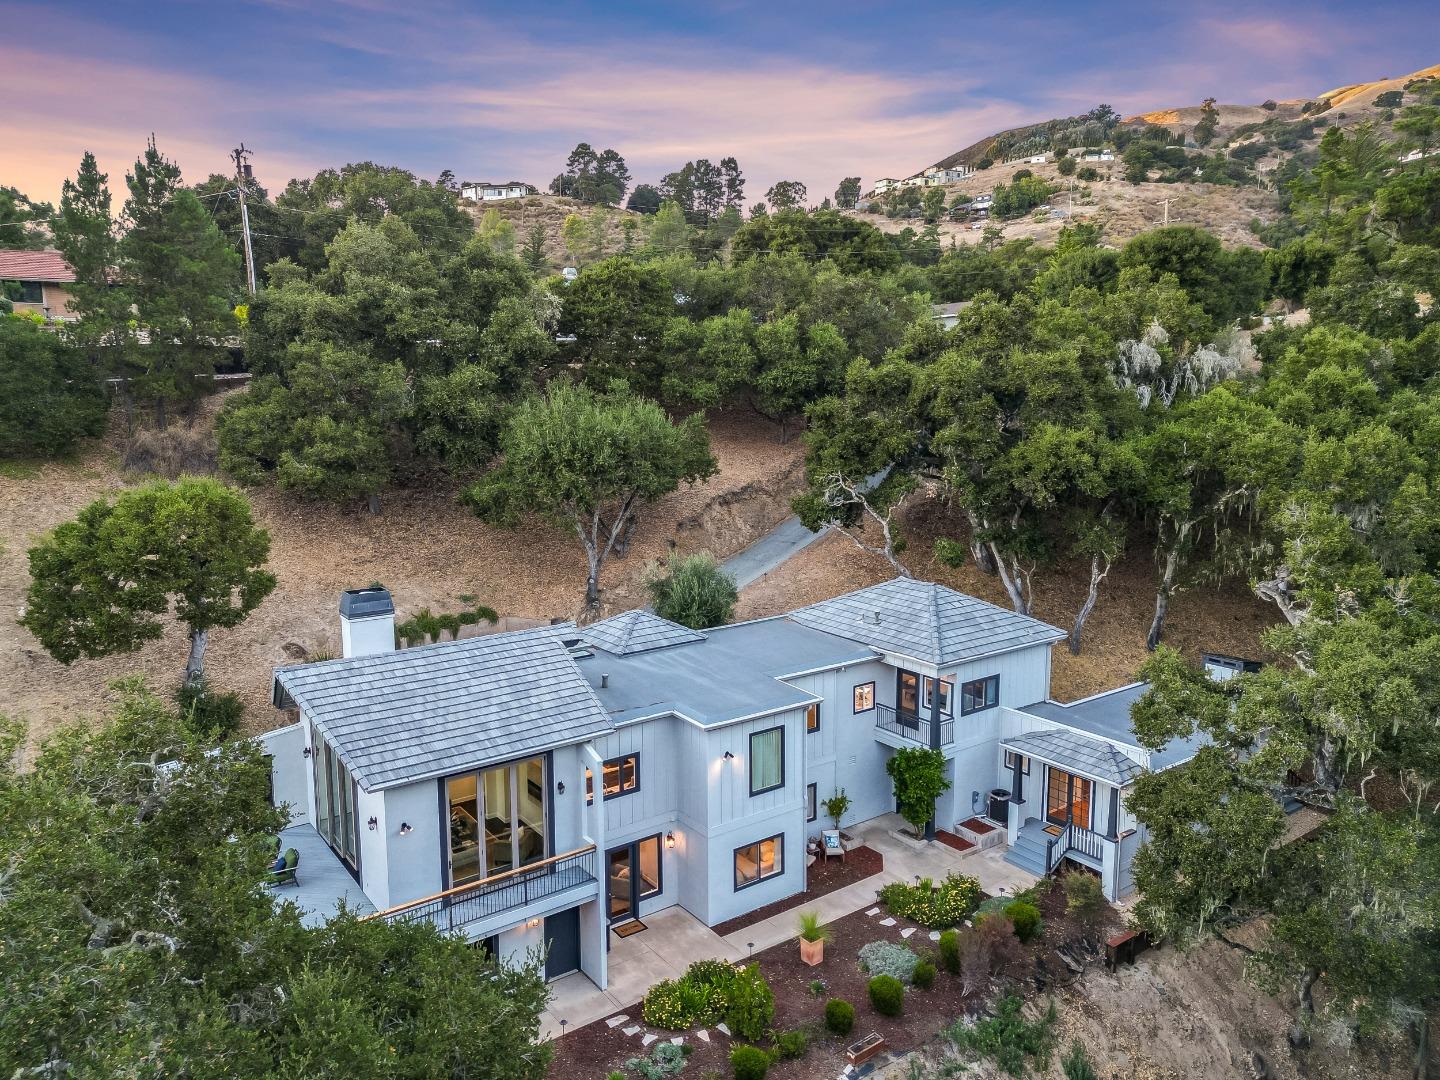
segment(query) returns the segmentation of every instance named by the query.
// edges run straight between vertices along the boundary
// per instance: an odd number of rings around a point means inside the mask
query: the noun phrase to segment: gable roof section
[[[34,250],[0,249],[0,280],[67,283],[75,281],[75,273],[58,250]]]
[[[1027,757],[1033,757],[1078,775],[1095,779],[1121,788],[1146,771],[1141,764],[1121,752],[1110,743],[1075,732],[1060,730],[1030,732],[1024,735],[1002,740],[1002,746]]]
[[[617,656],[626,656],[672,646],[705,641],[706,635],[642,609],[636,609],[606,619],[583,628],[580,635],[582,642]]]
[[[363,788],[371,791],[487,765],[607,733],[614,726],[563,643],[575,627],[562,625],[439,643],[394,652],[276,669],[275,680],[319,729]]]
[[[937,584],[898,576],[893,580],[793,611],[788,617],[807,626],[871,646],[876,649],[944,666],[1029,646],[1049,644],[1064,637],[1065,631]]]

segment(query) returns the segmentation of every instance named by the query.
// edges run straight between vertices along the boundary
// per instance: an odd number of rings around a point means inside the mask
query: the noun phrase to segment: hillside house
[[[67,287],[76,280],[74,272],[58,250],[42,250],[0,249],[0,282],[15,283],[5,294],[11,298],[15,313],[38,313],[48,319],[62,320],[76,318],[71,309],[72,295]]]
[[[486,182],[461,184],[461,196],[477,202],[494,201],[523,197],[538,194],[538,189],[528,183],[517,181],[503,183],[494,183]]]
[[[1129,861],[1145,836],[1122,802],[1136,776],[1186,760],[1195,747],[1180,743],[1154,754],[1136,744],[1127,718],[1138,684],[1067,706],[1048,701],[1052,648],[1064,631],[935,584],[900,578],[778,616],[698,632],[636,610],[584,627],[562,624],[396,650],[392,597],[377,587],[345,593],[339,605],[343,658],[275,669],[274,700],[292,723],[260,738],[272,762],[275,797],[292,816],[281,842],[302,852],[297,902],[312,923],[330,917],[340,900],[379,919],[428,921],[512,959],[543,945],[548,978],[579,970],[604,989],[612,928],[676,905],[709,927],[803,891],[811,849],[823,828],[822,802],[842,787],[853,802],[841,825],[852,826],[895,810],[885,763],[901,747],[929,746],[943,754],[951,787],[937,802],[935,823],[944,829],[983,814],[1002,827],[1014,865],[1039,876],[1068,861],[1098,874],[1110,898],[1130,891]]]
[[[966,300],[956,302],[931,305],[931,315],[932,321],[939,323],[942,329],[949,330],[954,328],[962,311],[971,305],[974,301]]]
[[[884,178],[876,181],[874,187],[873,194],[877,196],[882,195],[898,186],[898,181],[893,178]]]

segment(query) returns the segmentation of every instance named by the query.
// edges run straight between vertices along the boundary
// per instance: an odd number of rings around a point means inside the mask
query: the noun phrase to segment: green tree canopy
[[[677,425],[657,405],[618,386],[603,393],[554,382],[543,397],[528,399],[513,414],[502,437],[502,463],[466,492],[465,499],[482,519],[500,525],[514,525],[522,514],[535,513],[577,533],[587,559],[586,605],[593,609],[599,605],[600,577],[606,558],[625,543],[643,506],[687,483],[694,483],[713,475],[716,469],[701,415],[693,415]]]
[[[66,347],[57,337],[24,318],[0,315],[0,457],[52,457],[68,451],[80,438],[103,434],[108,404],[103,387],[81,352]]]
[[[696,630],[723,625],[729,621],[738,598],[735,580],[722,569],[714,557],[705,551],[688,556],[672,555],[664,572],[648,583],[655,612],[660,616]]]
[[[190,643],[184,678],[190,685],[202,679],[205,648],[212,629],[235,627],[272,592],[277,581],[264,567],[271,547],[268,534],[254,524],[248,500],[214,480],[190,478],[171,483],[157,482],[123,493],[113,503],[100,499],[85,507],[74,521],[61,524],[28,553],[32,579],[21,624],[31,631],[50,654],[63,663],[133,651],[164,634],[164,618],[170,614],[187,629]]]

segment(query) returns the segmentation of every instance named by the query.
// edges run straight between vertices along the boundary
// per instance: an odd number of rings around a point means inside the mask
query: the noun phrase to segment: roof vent
[[[872,622],[876,625],[880,625],[882,620],[880,611],[877,609],[872,612]]]
[[[602,688],[608,688],[608,681],[610,677],[608,673],[601,673],[600,686]]]

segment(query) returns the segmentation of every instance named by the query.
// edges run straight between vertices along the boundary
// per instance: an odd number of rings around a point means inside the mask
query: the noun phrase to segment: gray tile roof
[[[561,625],[439,643],[388,653],[276,669],[275,680],[315,724],[364,788],[374,790],[473,768],[610,732],[614,726],[562,641],[575,636],[574,626]]]
[[[1068,704],[1046,701],[1024,706],[1021,711],[1119,742],[1139,746],[1130,717],[1132,707],[1149,688],[1147,683],[1138,682]],[[1175,738],[1150,756],[1150,768],[1157,772],[1189,760],[1199,748],[1209,742],[1208,737],[1198,734],[1187,738]]]
[[[1124,786],[1145,771],[1139,763],[1122,753],[1110,743],[1075,732],[1061,730],[1035,731],[1001,741],[1003,746],[1027,757],[1034,757],[1076,774],[1117,786]]]
[[[647,610],[637,608],[582,628],[580,637],[586,644],[618,656],[626,656],[676,645],[705,641],[703,634],[661,617]]]
[[[1066,636],[1060,629],[937,584],[901,577],[791,612],[789,618],[813,628],[929,663],[946,666],[1027,646],[1049,644]]]
[[[803,706],[815,700],[812,695],[781,681],[781,677],[873,660],[878,654],[862,645],[802,626],[780,616],[710,629],[702,633],[701,643],[619,656],[600,652],[577,660],[600,700],[618,723],[675,712],[707,727]],[[609,685],[599,688],[604,675]]]

